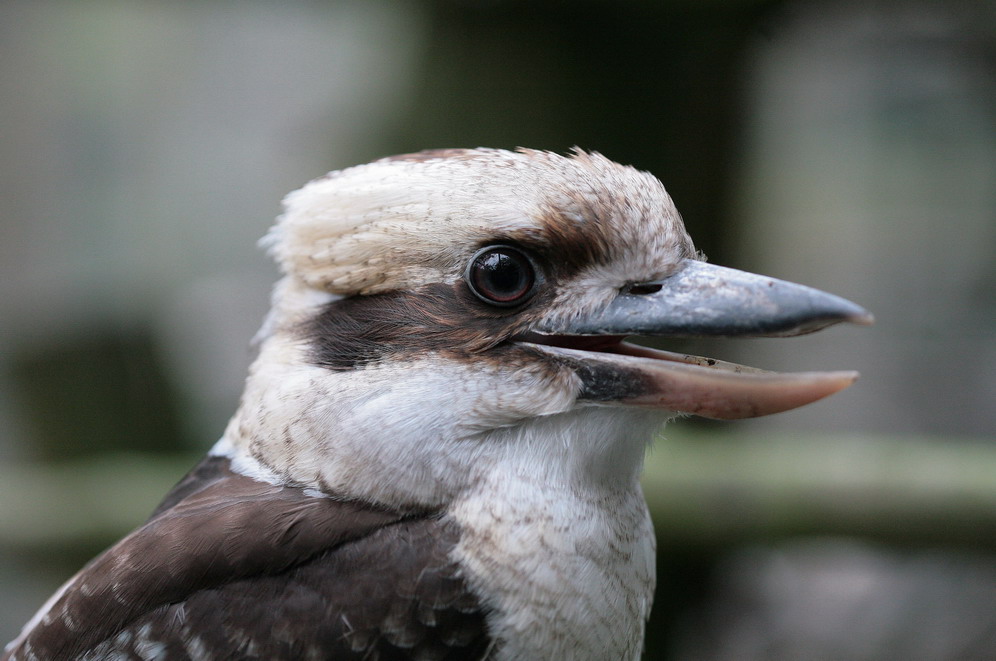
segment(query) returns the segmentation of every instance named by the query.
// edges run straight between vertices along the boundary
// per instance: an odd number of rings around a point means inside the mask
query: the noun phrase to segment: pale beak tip
[[[848,317],[847,321],[854,324],[864,326],[870,326],[874,325],[875,321],[874,315],[866,310],[862,309],[860,311],[853,314]]]
[[[840,385],[839,389],[833,392],[845,389],[849,387],[859,380],[861,374],[857,371],[839,371],[840,378],[839,379]]]

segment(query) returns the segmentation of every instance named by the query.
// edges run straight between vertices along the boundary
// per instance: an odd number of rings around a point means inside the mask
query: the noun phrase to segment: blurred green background
[[[805,338],[683,344],[679,348],[777,370],[860,369],[862,381],[833,398],[784,415],[727,425],[691,420],[669,427],[650,455],[646,487],[659,532],[659,583],[647,659],[996,659],[996,2],[679,0],[665,1],[358,0],[320,1],[5,0],[0,11],[0,641],[9,640],[55,588],[87,559],[142,520],[169,486],[216,440],[235,405],[276,270],[256,247],[286,193],[323,172],[395,153],[434,147],[475,146],[592,149],[660,176],[710,261],[810,284],[852,299],[877,314],[875,328],[837,328]]]

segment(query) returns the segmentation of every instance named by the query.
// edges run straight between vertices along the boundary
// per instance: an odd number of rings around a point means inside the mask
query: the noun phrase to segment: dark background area
[[[659,533],[659,584],[646,656],[653,659],[988,659],[996,655],[996,115],[996,6],[991,2],[670,1],[203,2],[10,0],[0,7],[0,638],[7,640],[56,587],[96,552],[141,521],[162,494],[219,436],[236,403],[275,270],[254,244],[278,213],[281,196],[326,171],[390,154],[439,147],[532,147],[564,152],[576,145],[655,173],[668,188],[698,246],[712,261],[809,284],[850,298],[877,313],[875,329],[840,328],[794,340],[668,344],[672,347],[779,370],[860,369],[862,382],[827,401],[773,418],[732,424],[690,420],[668,428],[650,456],[646,488]]]

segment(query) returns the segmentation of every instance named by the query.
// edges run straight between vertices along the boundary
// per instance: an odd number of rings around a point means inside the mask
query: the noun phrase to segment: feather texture
[[[117,658],[210,660],[215,659],[484,659],[491,645],[485,626],[485,613],[449,556],[460,534],[452,519],[429,512],[395,512],[347,501],[306,495],[301,488],[273,486],[230,471],[227,457],[209,457],[176,486],[146,524],[91,562],[3,658],[12,661],[75,659],[90,661]]]

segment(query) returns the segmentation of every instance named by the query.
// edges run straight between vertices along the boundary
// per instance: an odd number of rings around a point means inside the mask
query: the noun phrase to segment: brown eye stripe
[[[354,369],[388,358],[400,358],[433,352],[460,355],[476,354],[493,348],[534,322],[542,311],[537,305],[548,301],[552,294],[549,290],[541,291],[522,309],[493,308],[478,300],[469,290],[464,282],[455,285],[433,284],[415,290],[349,298],[329,303],[317,317],[302,326],[302,334],[312,347],[312,359],[315,364],[334,370]]]

